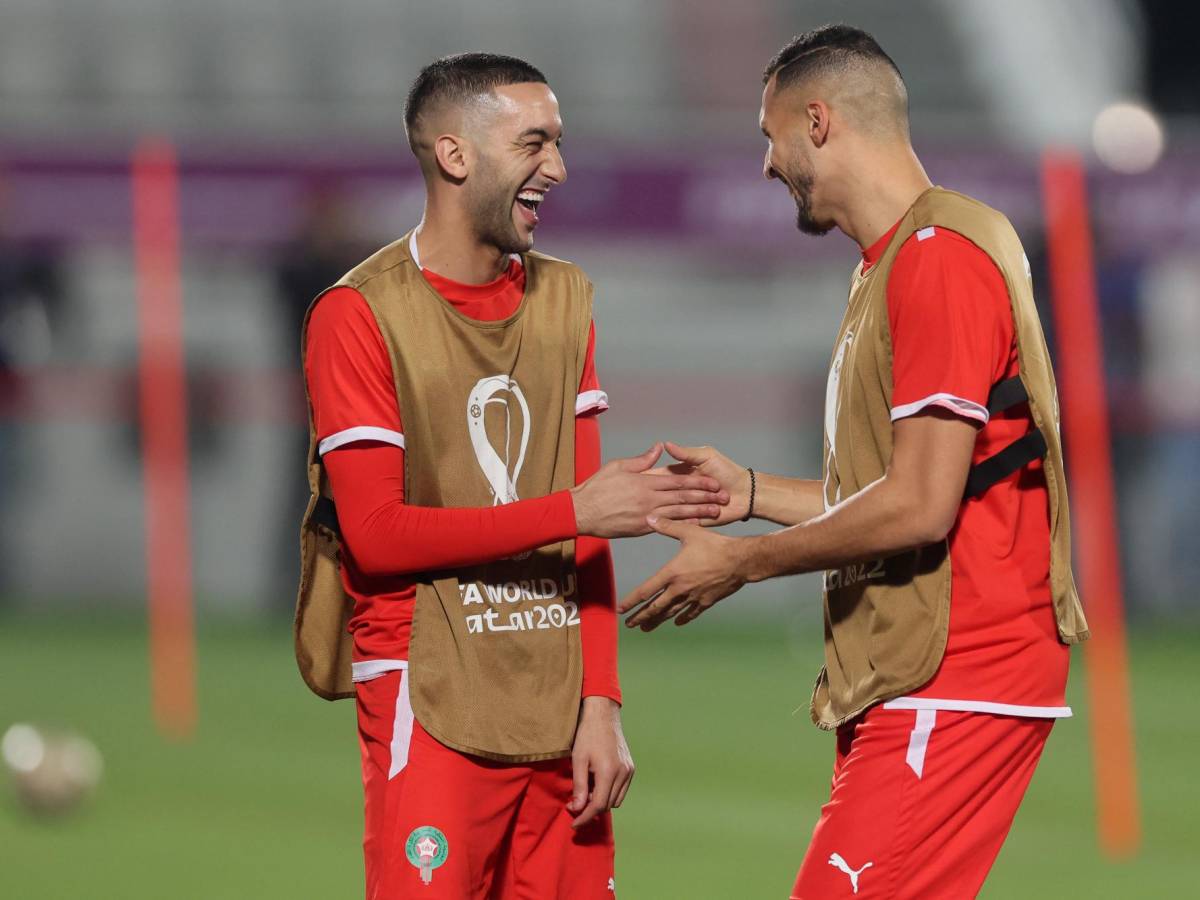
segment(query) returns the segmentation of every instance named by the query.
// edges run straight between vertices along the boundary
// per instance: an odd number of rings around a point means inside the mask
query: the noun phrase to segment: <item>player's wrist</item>
[[[734,574],[744,583],[756,583],[772,577],[775,573],[770,570],[765,546],[767,535],[734,539],[732,549]]]
[[[744,506],[739,517],[741,521],[748,521],[756,516],[757,487],[759,476],[752,467],[746,467],[741,477],[741,490]]]
[[[594,524],[586,494],[586,482],[563,492],[567,495],[567,501],[570,505],[576,536],[585,535],[591,535]]]
[[[583,695],[582,702],[584,708],[606,709],[619,708],[621,703],[607,693],[601,693],[591,693]]]
[[[794,480],[756,470],[756,494],[753,517],[757,519],[788,525],[796,524],[805,517],[798,514],[796,508],[800,498],[796,491],[802,485]]]
[[[605,695],[596,694],[583,697],[581,703],[579,717],[581,723],[589,721],[599,723],[611,721],[619,721],[620,711],[620,704]]]
[[[620,708],[622,704],[622,697],[619,688],[614,685],[601,684],[593,686],[585,685],[583,689],[582,705],[598,708],[606,708],[613,706]],[[608,701],[606,703],[600,701]]]

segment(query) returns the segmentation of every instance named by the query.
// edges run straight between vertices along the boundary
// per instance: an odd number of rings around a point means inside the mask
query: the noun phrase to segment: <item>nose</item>
[[[778,177],[777,173],[772,164],[770,150],[769,150],[764,154],[763,172],[764,178],[768,180],[774,179]]]
[[[546,178],[556,184],[562,184],[567,178],[567,172],[564,161],[558,146],[551,144],[546,158],[541,168],[541,174]]]

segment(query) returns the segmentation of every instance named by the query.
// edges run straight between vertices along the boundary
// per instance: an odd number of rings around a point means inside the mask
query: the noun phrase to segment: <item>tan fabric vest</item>
[[[389,353],[404,425],[406,501],[420,507],[482,507],[545,495],[574,486],[575,404],[585,358],[592,308],[592,286],[576,266],[538,253],[526,254],[526,295],[514,315],[497,322],[478,322],[462,315],[435,292],[411,260],[406,236],[357,266],[336,285],[357,288],[372,309]],[[531,761],[569,754],[579,711],[582,674],[573,540],[484,565],[419,575],[409,658],[410,696],[417,721],[440,742],[464,752],[505,761]],[[350,640],[345,627],[350,611],[337,570],[338,535],[313,520],[317,497],[330,491],[311,436],[310,460],[311,503],[302,528],[302,575],[296,621],[296,657],[307,684],[327,699],[351,695]]]
[[[892,352],[886,289],[891,267],[905,241],[922,227],[939,226],[959,233],[988,254],[1004,277],[1011,302],[1021,380],[1026,390],[1034,423],[1044,436],[1048,450],[1044,462],[1050,505],[1051,562],[1050,583],[1060,639],[1071,644],[1088,638],[1087,626],[1072,577],[1069,515],[1059,430],[1056,386],[1021,243],[1004,215],[966,196],[934,187],[921,195],[902,220],[880,260],[863,276],[861,262],[853,277],[848,306],[836,343],[827,386],[824,489],[827,508],[867,487],[884,475],[892,454]],[[910,552],[825,573],[825,665],[817,679],[810,707],[814,723],[831,731],[878,702],[906,694],[928,682],[938,670],[946,645],[950,611],[951,567],[947,540]]]

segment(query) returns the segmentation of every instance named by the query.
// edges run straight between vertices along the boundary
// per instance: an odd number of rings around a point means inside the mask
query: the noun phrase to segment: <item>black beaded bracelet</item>
[[[747,470],[750,476],[750,488],[748,509],[746,514],[741,521],[748,521],[753,517],[754,505],[756,490],[756,477],[753,468],[747,467]]]

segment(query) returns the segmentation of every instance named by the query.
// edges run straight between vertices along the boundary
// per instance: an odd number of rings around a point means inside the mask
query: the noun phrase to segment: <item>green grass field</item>
[[[79,619],[0,617],[0,731],[13,721],[31,720],[77,727],[98,743],[108,766],[101,789],[90,806],[62,822],[30,821],[6,791],[0,803],[0,897],[24,900],[94,898],[199,900],[361,897],[360,799],[352,704],[328,704],[309,695],[294,671],[288,628],[207,625],[200,634],[200,727],[195,741],[181,746],[159,739],[149,717],[145,636],[137,623],[94,623]],[[622,635],[625,726],[639,769],[628,802],[617,814],[618,888],[624,900],[785,898],[828,785],[833,740],[809,726],[804,704],[819,650],[816,634],[790,635],[782,628],[737,631],[704,622],[681,631]],[[1078,714],[1056,728],[1023,809],[982,896],[990,898],[1147,898],[1195,896],[1200,782],[1194,771],[1200,728],[1187,699],[1200,658],[1200,633],[1191,628],[1134,634],[1132,652],[1145,839],[1136,861],[1105,862],[1096,848],[1087,721],[1081,678],[1073,680],[1070,699]]]

